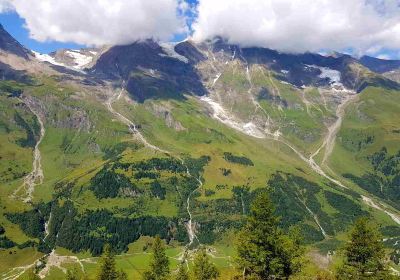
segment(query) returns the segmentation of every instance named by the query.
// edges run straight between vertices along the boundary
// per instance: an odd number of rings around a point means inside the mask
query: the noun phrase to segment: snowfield
[[[318,77],[322,79],[326,79],[327,77],[330,81],[330,85],[332,86],[341,87],[345,88],[341,82],[341,73],[337,70],[332,69],[327,67],[323,67],[315,65],[306,65],[306,67],[311,68],[318,69],[322,72],[321,73]]]
[[[188,63],[189,61],[187,58],[177,53],[174,48],[175,48],[176,43],[161,43],[160,45],[166,54],[158,54],[161,56],[168,56],[179,60],[183,62]]]
[[[93,54],[93,56],[87,55],[82,54],[79,50],[68,50],[64,52],[66,53],[65,54],[72,59],[75,65],[71,66],[67,65],[64,63],[59,62],[53,57],[47,54],[42,54],[38,52],[32,51],[37,59],[43,62],[47,62],[51,64],[64,67],[73,70],[80,72],[90,63],[93,61],[94,57],[97,53],[92,51],[89,53]]]
[[[85,55],[81,53],[77,50],[72,50],[74,51],[66,51],[66,54],[73,59],[76,65],[74,66],[73,67],[80,70],[93,61],[93,57],[91,56]]]
[[[32,51],[37,59],[43,62],[47,62],[52,64],[55,65],[59,66],[68,67],[65,64],[57,62],[54,58],[47,54],[42,54],[38,52],[34,51]]]
[[[200,100],[208,104],[212,108],[213,112],[213,117],[228,126],[245,134],[257,138],[266,138],[263,132],[259,130],[255,124],[251,122],[245,123],[237,120],[230,114],[218,103],[209,97],[207,96],[201,96]]]

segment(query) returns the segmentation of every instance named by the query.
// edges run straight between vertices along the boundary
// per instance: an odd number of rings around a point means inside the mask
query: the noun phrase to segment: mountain
[[[391,71],[400,69],[400,61],[398,60],[390,60],[380,59],[372,57],[367,56],[363,56],[359,60],[361,64],[373,71],[379,73],[383,73]]]
[[[400,237],[400,125],[400,84],[349,55],[287,54],[264,48],[244,48],[229,44],[221,37],[202,42],[186,41],[168,44],[147,40],[124,46],[114,46],[97,49],[63,50],[47,55],[26,53],[29,59],[10,60],[0,55],[0,63],[12,73],[24,75],[30,81],[6,74],[0,82],[0,224],[4,230],[0,235],[1,277],[17,278],[34,265],[43,278],[58,279],[64,277],[59,267],[82,267],[92,272],[94,259],[108,242],[118,252],[117,261],[133,277],[139,277],[152,237],[159,235],[168,242],[168,254],[177,258],[201,244],[206,244],[224,275],[231,275],[232,240],[249,212],[250,203],[259,193],[267,188],[281,218],[280,225],[286,232],[294,225],[299,227],[307,245],[316,258],[329,261],[328,251],[336,251],[344,242],[344,233],[359,216],[367,216],[380,225],[388,250],[398,248]]]
[[[123,80],[128,91],[135,100],[142,102],[149,98],[161,98],[177,97],[182,98],[184,93],[190,93],[203,96],[206,92],[201,82],[198,74],[186,58],[175,52],[173,45],[164,44],[160,45],[150,39],[144,42],[138,42],[125,46],[116,46],[111,48],[99,58],[89,72],[97,77],[108,80]]]
[[[26,59],[29,59],[30,51],[24,47],[16,40],[5,30],[1,24],[0,25],[0,50],[22,57]]]
[[[78,72],[82,72],[83,69],[91,67],[106,48],[99,49],[95,48],[88,48],[86,49],[72,50],[64,49],[58,50],[49,54],[41,54],[37,52],[33,52],[35,58],[50,65],[55,69],[59,71],[63,71],[62,69]]]

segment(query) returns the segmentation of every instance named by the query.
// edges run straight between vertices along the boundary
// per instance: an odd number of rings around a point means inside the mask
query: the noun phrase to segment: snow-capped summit
[[[64,49],[58,50],[49,54],[41,54],[37,52],[34,52],[35,56],[38,60],[50,63],[57,66],[62,66],[73,70],[80,71],[93,65],[93,64],[101,54],[102,52],[100,49],[88,48],[86,49],[72,50],[68,49]]]

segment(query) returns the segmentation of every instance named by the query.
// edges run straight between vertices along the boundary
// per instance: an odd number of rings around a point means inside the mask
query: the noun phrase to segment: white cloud
[[[0,13],[3,13],[8,12],[13,10],[13,7],[10,1],[11,0],[0,0]]]
[[[195,40],[202,40],[211,38],[218,35],[227,38],[229,42],[246,46],[262,46],[282,51],[297,52],[327,50],[341,50],[352,49],[355,53],[362,54],[367,53],[372,54],[377,53],[382,49],[400,49],[400,5],[398,0],[216,0],[200,0],[198,7],[198,17],[193,26]]]
[[[26,0],[11,0],[17,13],[26,20],[26,27],[29,31],[32,38],[41,41],[53,40],[63,42],[73,42],[86,45],[121,44],[127,44],[141,39],[154,38],[162,40],[168,40],[176,33],[186,32],[185,19],[179,15],[179,9],[183,7],[180,0],[100,0],[96,1],[90,0],[42,0],[38,1]]]
[[[376,57],[383,60],[390,60],[391,58],[392,57],[387,54],[380,54]]]

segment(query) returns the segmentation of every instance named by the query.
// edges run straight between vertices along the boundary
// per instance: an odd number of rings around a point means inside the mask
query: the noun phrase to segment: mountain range
[[[59,279],[60,267],[77,263],[89,271],[94,268],[89,259],[100,254],[108,242],[125,258],[131,254],[145,255],[147,238],[159,235],[170,244],[169,254],[177,255],[202,243],[211,247],[222,269],[229,270],[233,253],[231,239],[242,225],[254,197],[263,189],[269,190],[283,229],[298,225],[317,265],[328,259],[344,242],[344,233],[359,216],[368,216],[379,225],[389,250],[400,248],[400,61],[380,59],[366,56],[359,58],[339,53],[324,55],[311,53],[297,54],[281,53],[271,49],[233,45],[220,37],[202,42],[187,40],[176,43],[162,43],[151,39],[122,46],[57,51],[49,54],[42,54],[26,49],[0,26],[0,202],[0,237],[1,279],[17,279],[33,266],[39,267],[39,276],[48,279]],[[133,257],[133,273],[141,274],[134,266],[142,260]]]

